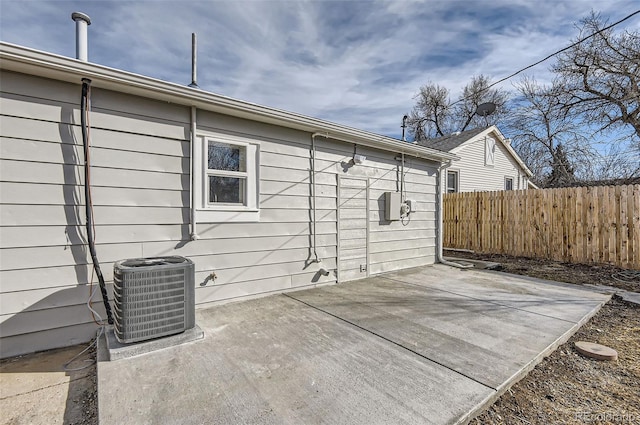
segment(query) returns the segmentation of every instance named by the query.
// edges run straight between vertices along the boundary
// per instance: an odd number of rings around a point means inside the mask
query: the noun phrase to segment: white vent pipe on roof
[[[91,24],[91,20],[89,16],[83,13],[79,12],[73,12],[71,16],[76,23],[76,59],[87,62],[88,60],[88,46],[87,27]]]

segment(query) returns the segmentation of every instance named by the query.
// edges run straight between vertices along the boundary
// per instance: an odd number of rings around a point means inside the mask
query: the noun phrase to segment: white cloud
[[[470,1],[395,1],[344,2],[324,1],[143,1],[55,2],[2,0],[0,19],[2,40],[66,55],[73,55],[73,25],[69,14],[76,10],[87,12],[93,20],[90,30],[90,59],[99,63],[179,83],[190,83],[190,33],[198,33],[199,61],[199,84],[204,89],[245,100],[331,120],[355,127],[398,136],[401,116],[412,108],[414,96],[422,84],[431,81],[448,87],[455,96],[471,76],[483,73],[496,80],[547,55],[569,43],[577,34],[574,22],[596,8],[615,21],[633,10],[634,1],[537,1],[520,0],[484,2]],[[550,78],[546,65],[540,65],[532,71],[543,82]],[[626,22],[630,28],[639,28],[640,18]],[[503,87],[512,88],[508,81]]]

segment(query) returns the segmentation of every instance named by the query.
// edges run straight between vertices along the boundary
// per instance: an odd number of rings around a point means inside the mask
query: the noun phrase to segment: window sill
[[[234,222],[260,222],[260,211],[251,209],[222,209],[218,210],[202,209],[198,209],[196,212],[196,222],[201,223],[211,223]]]

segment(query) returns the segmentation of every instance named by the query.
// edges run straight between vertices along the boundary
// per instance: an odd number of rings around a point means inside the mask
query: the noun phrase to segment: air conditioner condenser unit
[[[195,326],[195,264],[187,258],[176,256],[166,257],[138,258],[119,261],[114,264],[114,333],[119,343],[134,343],[180,333]]]

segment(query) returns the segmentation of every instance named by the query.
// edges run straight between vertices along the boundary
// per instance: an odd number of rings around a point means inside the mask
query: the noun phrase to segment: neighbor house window
[[[447,171],[446,188],[446,192],[449,193],[455,193],[459,191],[458,184],[459,178],[458,180],[459,175],[457,171]]]
[[[203,176],[195,188],[198,198],[196,205],[196,220],[203,222],[259,221],[259,145],[256,141],[235,136],[221,135],[202,135],[197,138],[202,147],[198,151],[198,157],[194,158],[194,173]]]
[[[505,177],[505,190],[513,190],[513,178],[511,178],[507,177],[506,179]]]

